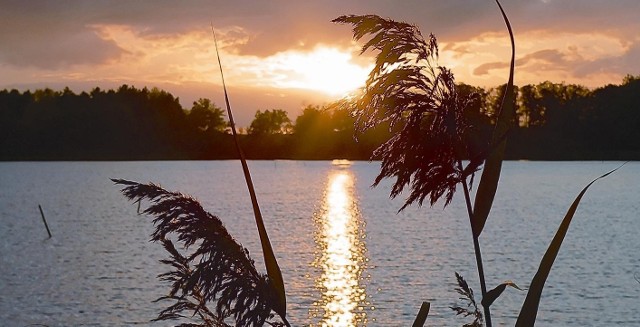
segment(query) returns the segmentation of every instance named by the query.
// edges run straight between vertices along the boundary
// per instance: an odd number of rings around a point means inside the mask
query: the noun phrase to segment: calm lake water
[[[166,293],[169,288],[155,278],[166,269],[157,261],[166,257],[161,245],[147,242],[153,229],[150,217],[136,215],[136,206],[126,200],[108,178],[120,178],[157,183],[166,188],[196,196],[207,210],[221,218],[231,233],[251,252],[259,269],[263,270],[258,238],[239,162],[233,161],[194,162],[0,162],[0,326],[165,326],[169,323],[150,323],[165,304],[151,302]],[[476,294],[480,294],[468,220],[460,192],[449,207],[411,207],[397,214],[403,199],[389,200],[390,182],[370,189],[378,170],[378,163],[357,162],[341,166],[326,162],[280,161],[253,161],[250,166],[271,240],[283,272],[287,290],[290,321],[297,326],[410,326],[423,300],[433,304],[426,326],[460,326],[468,321],[448,309],[458,300],[454,271],[466,277]],[[537,321],[540,326],[640,326],[640,227],[640,163],[634,162],[593,185],[583,199],[546,285]],[[527,287],[548,244],[571,202],[582,188],[594,178],[620,165],[616,162],[506,162],[494,208],[480,240],[489,287],[510,279],[522,287]],[[491,306],[495,326],[513,326],[526,292],[509,289]],[[54,238],[48,239],[37,205],[43,208]]]

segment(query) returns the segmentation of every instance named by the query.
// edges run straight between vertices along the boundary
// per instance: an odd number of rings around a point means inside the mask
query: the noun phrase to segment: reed
[[[371,15],[337,17],[334,22],[353,25],[354,40],[359,40],[369,34],[369,39],[362,48],[362,53],[371,49],[377,51],[375,66],[371,72],[362,93],[352,102],[346,105],[356,118],[356,132],[363,133],[369,129],[386,124],[397,132],[374,151],[372,159],[381,159],[381,173],[375,178],[374,187],[386,178],[395,178],[390,197],[396,197],[409,188],[409,194],[399,211],[414,203],[421,205],[427,197],[431,206],[443,197],[445,207],[451,203],[458,184],[462,184],[470,223],[472,227],[472,237],[483,298],[487,292],[478,236],[480,232],[473,226],[479,226],[482,216],[475,213],[470,199],[469,190],[474,174],[482,164],[486,164],[482,179],[485,201],[493,199],[487,196],[491,189],[485,186],[495,182],[493,193],[498,180],[505,138],[495,137],[501,144],[494,142],[486,146],[490,151],[474,149],[470,141],[473,127],[466,119],[464,112],[466,106],[472,99],[472,95],[464,98],[458,94],[453,74],[449,69],[438,65],[438,45],[436,37],[431,33],[426,41],[416,26]],[[505,98],[497,127],[506,125],[499,120],[516,107]],[[487,326],[491,326],[489,305],[483,307]],[[512,68],[508,88],[513,86],[513,72]],[[461,163],[464,158],[471,158],[466,167]],[[504,130],[496,128],[494,135],[503,134]]]
[[[467,326],[492,326],[490,307],[508,287],[520,289],[515,283],[507,281],[491,289],[486,286],[479,239],[494,202],[509,132],[515,113],[515,99],[512,91],[515,66],[515,41],[510,22],[500,2],[496,1],[509,34],[512,49],[508,82],[493,132],[489,138],[478,143],[476,128],[465,118],[465,110],[473,100],[473,95],[459,95],[452,71],[437,64],[439,44],[432,33],[426,40],[416,26],[371,15],[338,16],[333,22],[352,25],[355,40],[370,36],[361,51],[377,51],[375,64],[360,95],[341,103],[354,114],[357,134],[384,124],[395,132],[373,152],[372,158],[381,159],[381,169],[374,182],[374,186],[389,178],[395,179],[390,195],[396,197],[408,189],[408,196],[400,211],[415,203],[421,206],[426,200],[432,206],[442,199],[445,207],[450,204],[458,187],[462,187],[469,220],[482,297],[479,303],[465,279],[456,272],[457,289],[462,304],[450,307],[456,314],[474,318]],[[229,326],[231,320],[238,326],[291,326],[286,318],[286,295],[282,275],[268,237],[246,161],[238,140],[217,46],[216,36],[212,26],[230,125],[251,199],[267,272],[263,274],[258,272],[247,250],[230,235],[219,218],[205,211],[197,200],[177,192],[171,192],[153,184],[146,184],[120,179],[113,179],[127,198],[138,204],[145,201],[151,204],[142,213],[155,217],[152,241],[161,243],[170,256],[161,261],[172,269],[158,277],[172,285],[168,295],[157,300],[172,302],[155,320],[185,319],[190,321],[179,326]],[[615,171],[619,167],[593,180],[583,188],[569,208],[540,265],[526,296],[515,326],[534,326],[544,285],[581,199],[591,185]],[[423,326],[427,320],[430,304],[424,301],[412,326]],[[475,175],[481,168],[482,172],[473,202],[470,193]]]
[[[219,54],[217,41],[213,24],[211,24],[211,29],[214,40],[218,64],[220,69],[226,107],[230,125],[238,155],[241,163],[246,184],[249,192],[255,219],[263,252],[263,256],[269,280],[269,285],[271,290],[275,295],[273,298],[273,308],[280,316],[288,327],[289,324],[286,318],[286,296],[284,284],[281,271],[278,264],[269,239],[259,206],[248,165],[239,141],[227,90],[220,56]]]
[[[153,221],[155,228],[150,241],[161,243],[170,256],[160,261],[169,266],[172,270],[157,277],[171,284],[171,288],[167,296],[162,297],[157,300],[172,302],[155,320],[187,319],[192,322],[179,326],[228,326],[225,320],[232,319],[236,326],[260,326],[267,323],[273,326],[286,326],[284,320],[276,318],[279,300],[274,293],[268,276],[258,272],[247,250],[238,243],[228,232],[219,218],[205,211],[197,200],[177,192],[170,192],[154,184],[143,184],[121,179],[112,179],[114,183],[123,187],[122,192],[127,198],[135,202],[146,201],[151,204],[142,214],[155,216]],[[177,248],[173,240],[181,245]]]
[[[248,252],[229,234],[219,218],[205,211],[197,200],[176,192],[171,192],[153,184],[144,184],[121,179],[111,179],[114,183],[125,186],[122,191],[125,196],[138,204],[138,214],[142,200],[148,200],[153,204],[142,213],[155,216],[154,222],[156,229],[152,235],[152,241],[161,243],[171,257],[160,261],[174,269],[157,277],[172,284],[170,294],[157,300],[169,300],[174,303],[161,312],[155,320],[192,319],[195,323],[184,323],[179,326],[230,326],[225,322],[232,318],[237,326],[261,326],[266,323],[272,326],[290,326],[286,316],[286,299],[283,278],[268,236],[258,202],[248,165],[239,142],[225,81],[215,33],[212,24],[211,28],[222,80],[228,117],[235,144],[249,193],[262,248],[267,275],[259,274]],[[172,233],[182,245],[179,251],[169,237]],[[196,243],[197,249],[189,251]]]
[[[495,0],[507,28],[511,44],[510,73],[493,132],[488,140],[480,141],[481,147],[477,148],[477,133],[465,116],[465,109],[474,96],[463,97],[458,94],[451,70],[437,64],[438,48],[436,37],[431,33],[426,40],[416,26],[371,15],[347,15],[336,18],[333,22],[353,25],[353,36],[356,41],[368,36],[361,53],[371,50],[377,52],[374,66],[360,95],[350,102],[343,102],[356,119],[356,133],[363,133],[369,129],[386,125],[394,133],[376,149],[371,158],[381,160],[380,172],[373,183],[374,187],[387,178],[395,179],[390,194],[393,199],[408,189],[408,196],[399,211],[414,203],[421,205],[427,198],[431,206],[443,198],[445,207],[449,205],[458,186],[463,189],[468,216],[482,296],[482,314],[474,298],[473,292],[464,279],[456,273],[458,292],[468,305],[451,307],[458,314],[475,317],[473,322],[464,326],[481,326],[483,319],[486,326],[492,326],[490,307],[508,286],[519,289],[513,282],[507,281],[489,290],[486,285],[479,238],[490,213],[496,193],[509,132],[514,123],[516,106],[513,86],[515,67],[515,38],[510,22],[500,2]],[[533,280],[515,326],[534,326],[543,286],[582,196],[595,181],[608,175],[611,171],[588,184],[574,201],[547,251]],[[471,200],[470,191],[475,174],[482,166],[482,172],[474,201]],[[468,163],[463,166],[463,159],[468,159]]]

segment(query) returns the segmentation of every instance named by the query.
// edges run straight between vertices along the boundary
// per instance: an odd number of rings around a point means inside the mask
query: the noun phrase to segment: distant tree
[[[608,85],[593,91],[593,98],[589,100],[593,105],[594,109],[589,137],[589,141],[595,146],[601,150],[601,156],[608,159],[627,160],[640,160],[640,127],[640,85],[640,76],[634,77],[629,75],[623,79],[623,85]]]
[[[623,79],[622,87],[633,83],[638,83],[636,82],[640,81],[640,75],[635,75],[635,76],[631,74],[627,74]]]
[[[354,128],[355,119],[341,101],[324,106],[310,105],[303,109],[302,114],[296,118],[293,129],[294,143],[294,156],[298,158],[309,159],[339,158],[358,159],[366,159],[370,157],[370,153],[388,136],[388,128],[376,128],[357,135],[357,143],[355,139],[356,134]]]
[[[297,135],[306,135],[317,134],[321,132],[330,130],[330,125],[331,115],[329,113],[318,106],[310,105],[304,108],[300,116],[296,118],[293,128],[293,133]]]
[[[289,134],[292,129],[291,120],[287,117],[287,112],[281,109],[272,109],[274,110],[257,111],[253,120],[248,130],[248,134],[253,135]]]
[[[189,112],[188,117],[189,124],[194,127],[203,131],[215,131],[222,132],[226,129],[227,125],[225,118],[225,111],[206,98],[201,98],[194,102],[193,105]]]
[[[486,94],[486,101],[489,101],[484,108],[484,114],[490,117],[492,123],[495,123],[500,110],[505,93],[505,90],[508,84],[504,84],[497,87],[490,89]],[[514,99],[517,98],[518,91],[518,87],[514,85],[512,89],[512,94]],[[517,121],[514,121],[513,124],[517,126]]]
[[[43,89],[31,91],[0,90],[0,160],[82,159],[229,158],[235,154],[225,133],[221,133],[226,127],[224,111],[207,99],[197,99],[191,108],[183,108],[176,97],[165,91],[123,85],[116,89],[104,90],[97,87],[88,92],[74,93],[69,87],[59,90]],[[577,85],[547,82],[518,88],[518,127],[512,130],[507,151],[511,159],[614,159],[627,160],[640,158],[640,96],[640,76],[627,75],[619,85],[609,85],[593,90]],[[324,106],[307,105],[292,125],[285,111],[276,109],[257,113],[251,127],[241,130],[241,134],[266,135],[270,137],[247,137],[257,158],[281,157],[306,159],[351,158],[365,159],[376,148],[398,132],[398,128],[392,128],[387,120],[362,133],[354,133],[354,119],[342,105],[331,104]],[[465,140],[470,156],[483,150],[483,142],[493,130],[491,115],[503,88],[485,89],[458,83],[455,87],[459,98],[467,100],[463,108],[465,120],[470,126]]]
[[[333,131],[338,132],[343,132],[348,133],[353,135],[354,131],[354,126],[355,120],[347,109],[339,105],[330,106],[331,112],[331,123]]]
[[[521,127],[528,127],[541,126],[545,123],[544,116],[544,107],[541,106],[540,99],[535,85],[526,85],[520,88],[518,107],[519,123]]]
[[[296,119],[293,128],[293,132],[296,142],[296,154],[305,158],[314,159],[328,156],[333,147],[333,128],[331,118],[331,113],[325,108],[321,108],[320,106],[308,105]]]
[[[527,108],[529,119],[529,125],[538,126],[545,126],[562,132],[565,128],[575,128],[580,116],[582,116],[586,107],[583,102],[590,96],[590,91],[585,87],[578,85],[560,83],[560,84],[547,81],[536,85],[524,87],[521,93],[522,105]]]

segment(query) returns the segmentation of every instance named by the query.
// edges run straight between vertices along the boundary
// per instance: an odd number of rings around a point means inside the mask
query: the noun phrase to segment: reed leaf
[[[123,186],[122,193],[130,200],[137,202],[146,200],[152,203],[143,213],[155,217],[153,221],[155,228],[150,241],[162,243],[170,257],[160,261],[173,269],[168,272],[161,274],[159,278],[171,284],[171,289],[167,296],[161,297],[158,301],[170,300],[174,303],[159,314],[156,320],[169,320],[181,318],[198,319],[198,324],[184,324],[180,326],[227,326],[224,319],[233,319],[236,326],[259,326],[273,319],[273,312],[278,313],[273,304],[277,302],[268,278],[257,271],[248,251],[237,242],[228,232],[219,218],[205,211],[197,200],[177,192],[171,192],[153,184],[144,184],[121,179],[112,179],[115,184]],[[177,250],[171,238],[182,244],[181,250]],[[268,323],[275,325],[282,325],[277,321]],[[213,309],[209,305],[216,305]]]
[[[420,309],[418,314],[412,325],[412,327],[420,327],[424,326],[425,323],[429,313],[430,307],[430,303],[428,302],[423,302]]]
[[[513,123],[516,108],[515,103],[515,96],[512,91],[514,80],[515,56],[515,46],[514,35],[508,18],[499,1],[496,0],[501,12],[509,33],[512,51],[511,55],[510,70],[509,77],[495,127],[493,132],[491,150],[486,158],[475,198],[473,211],[472,224],[473,233],[475,237],[479,237],[483,229],[490,212],[495,196],[501,172],[502,164],[507,141],[506,136]]]
[[[552,267],[565,237],[568,231],[570,224],[578,206],[583,196],[591,185],[597,181],[611,174],[623,166],[621,166],[595,179],[585,186],[575,199],[569,208],[558,229],[542,259],[538,269],[532,281],[528,292],[515,325],[517,327],[527,327],[534,326],[543,289]]]
[[[503,293],[507,286],[513,287],[514,288],[518,290],[522,290],[521,288],[517,286],[514,282],[510,281],[505,281],[493,289],[488,291],[481,301],[481,303],[484,307],[488,307],[492,305],[499,296]]]
[[[256,223],[262,248],[264,260],[270,285],[277,296],[276,299],[275,310],[288,325],[286,318],[286,296],[283,277],[266,230],[251,177],[247,162],[239,142],[237,133],[224,78],[224,74],[218,49],[217,41],[213,25],[211,25],[216,51],[217,58],[220,70],[223,86],[226,107],[233,136],[235,145],[240,159],[247,187],[249,191]]]

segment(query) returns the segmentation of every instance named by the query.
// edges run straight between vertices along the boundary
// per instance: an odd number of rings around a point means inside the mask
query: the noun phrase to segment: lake
[[[189,194],[199,199],[205,208],[221,218],[233,236],[248,249],[260,270],[264,272],[257,231],[241,169],[238,161],[180,161],[172,162],[0,162],[0,320],[2,326],[165,326],[169,323],[149,323],[166,304],[152,302],[167,293],[169,288],[155,277],[167,269],[159,261],[167,256],[160,245],[148,242],[153,229],[151,218],[136,214],[136,205],[126,200],[109,178],[118,178],[157,183],[167,189]],[[471,320],[456,316],[449,307],[457,302],[455,271],[464,276],[480,300],[471,234],[461,191],[457,193],[449,207],[412,206],[397,214],[403,199],[389,200],[390,182],[370,188],[379,168],[378,163],[358,162],[335,164],[329,161],[251,161],[250,166],[268,231],[281,267],[287,291],[289,320],[296,326],[410,326],[423,301],[432,302],[426,326],[460,326]],[[583,198],[546,285],[537,318],[539,326],[640,326],[640,162],[631,162],[612,175],[594,184]],[[480,239],[488,288],[510,279],[521,287],[528,287],[543,254],[572,200],[589,181],[621,164],[617,162],[505,162],[495,205]],[[513,326],[526,293],[509,288],[491,307],[495,326]],[[53,236],[49,240],[37,206],[41,204]]]

